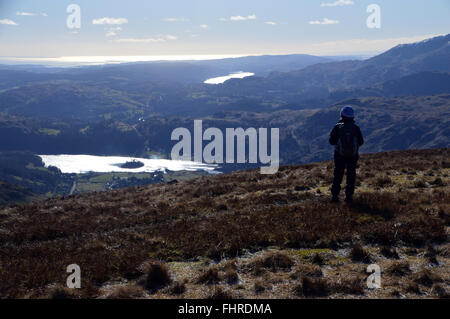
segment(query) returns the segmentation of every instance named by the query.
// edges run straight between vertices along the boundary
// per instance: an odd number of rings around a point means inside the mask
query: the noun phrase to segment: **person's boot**
[[[350,203],[354,202],[353,201],[353,200],[352,196],[346,196],[345,201],[345,202]]]
[[[332,203],[336,203],[339,202],[339,197],[337,196],[332,196],[331,201]]]

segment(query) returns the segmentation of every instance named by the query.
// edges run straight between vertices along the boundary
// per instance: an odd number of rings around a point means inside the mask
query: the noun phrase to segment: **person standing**
[[[331,131],[329,140],[330,144],[335,146],[334,157],[334,175],[333,184],[331,190],[332,197],[331,202],[339,202],[339,195],[341,188],[341,184],[344,174],[345,169],[347,169],[347,174],[345,194],[346,194],[345,201],[348,202],[353,202],[353,197],[355,185],[357,162],[359,158],[359,148],[365,143],[360,128],[355,124],[354,117],[354,109],[350,106],[345,106],[341,109],[340,114],[341,118]]]

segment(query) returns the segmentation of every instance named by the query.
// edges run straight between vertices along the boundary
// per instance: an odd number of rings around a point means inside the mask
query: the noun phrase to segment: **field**
[[[332,178],[332,162],[282,167],[275,175],[262,175],[256,170],[204,177],[191,180],[157,184],[104,192],[95,192],[55,198],[33,204],[9,206],[0,210],[0,297],[15,298],[301,298],[322,297],[355,298],[443,298],[449,297],[450,279],[450,245],[448,238],[450,219],[450,149],[438,149],[401,151],[363,155],[359,163],[355,201],[351,204],[329,202],[329,189]],[[81,267],[82,289],[64,289],[67,277],[66,266],[75,263]],[[370,264],[378,264],[381,269],[381,289],[368,289],[366,268]]]

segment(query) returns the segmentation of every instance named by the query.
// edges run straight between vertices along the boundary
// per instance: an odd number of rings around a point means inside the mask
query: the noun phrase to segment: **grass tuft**
[[[145,293],[141,286],[130,285],[128,286],[121,286],[114,289],[107,297],[109,299],[134,299],[138,298],[143,297]]]
[[[395,262],[391,264],[391,266],[387,269],[387,273],[388,273],[395,276],[404,276],[410,273],[411,272],[410,265],[408,261],[398,261],[400,262]]]
[[[207,284],[215,284],[221,281],[220,280],[219,272],[217,268],[211,267],[204,272],[196,279],[196,283]]]
[[[294,287],[294,292],[297,296],[312,297],[324,297],[330,295],[330,289],[325,279],[319,278],[310,278],[304,275],[301,279],[300,284]]]
[[[350,252],[350,256],[352,260],[356,262],[360,262],[369,263],[371,260],[370,254],[366,251],[365,251],[361,245],[357,244],[353,246]]]
[[[170,284],[172,280],[171,280],[168,268],[165,264],[158,262],[156,263],[152,263],[148,265],[145,283],[145,288],[151,291],[155,291],[160,289]]]

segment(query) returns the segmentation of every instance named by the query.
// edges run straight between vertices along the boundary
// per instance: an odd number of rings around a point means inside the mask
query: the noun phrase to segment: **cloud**
[[[337,24],[340,22],[337,20],[333,20],[326,18],[325,18],[321,21],[318,20],[310,21],[309,24],[314,25],[328,25]]]
[[[115,40],[116,42],[123,43],[156,43],[161,42],[172,41],[177,39],[177,37],[173,35],[165,35],[163,36],[159,36],[152,38],[123,38]]]
[[[266,22],[265,23],[265,24],[272,25],[277,25],[277,23],[272,21],[268,21]]]
[[[148,43],[161,42],[165,42],[166,40],[162,38],[120,38],[122,39],[117,39],[116,42],[123,43]]]
[[[42,13],[26,12],[16,12],[16,15],[19,16],[35,16],[40,15],[46,17],[49,15],[46,13]]]
[[[93,19],[92,23],[95,25],[101,25],[105,24],[110,25],[119,25],[128,23],[128,19],[124,18],[118,18],[102,17],[104,18]]]
[[[19,25],[15,22],[9,19],[0,19],[0,25],[7,25],[16,26]]]
[[[349,0],[336,0],[338,1],[327,3],[323,3],[322,2],[321,7],[334,7],[338,6],[353,5],[354,3],[353,1]]]
[[[201,26],[200,24],[200,28],[205,29],[209,28],[209,26],[205,24],[202,24]]]
[[[173,17],[168,17],[170,18],[165,18],[164,21],[169,22],[185,22],[189,21],[189,20],[183,17],[179,18]]]
[[[104,28],[107,30],[106,37],[113,37],[117,35],[117,32],[122,30],[122,27],[118,26],[116,27],[110,27]]]
[[[230,17],[230,21],[241,21],[250,20],[254,20],[256,19],[256,15],[254,14],[250,15],[249,15],[245,17],[246,16],[239,16],[241,15],[236,16],[232,16]]]
[[[177,40],[177,36],[171,35],[167,35],[164,37],[168,40]]]
[[[16,15],[19,16],[36,16],[36,13],[26,12],[16,12]]]

